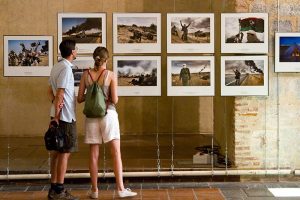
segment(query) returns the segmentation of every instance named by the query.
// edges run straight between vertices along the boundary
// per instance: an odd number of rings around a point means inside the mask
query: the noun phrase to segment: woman
[[[117,81],[112,71],[107,70],[106,67],[109,56],[108,50],[104,47],[97,47],[93,54],[94,62],[94,68],[84,72],[81,79],[79,89],[77,100],[80,103],[85,101],[85,90],[96,80],[97,80],[103,91],[107,104],[107,114],[102,118],[85,118],[85,143],[90,144],[90,157],[89,166],[92,186],[89,192],[89,198],[98,199],[98,188],[97,184],[98,176],[98,167],[99,145],[103,141],[110,144],[111,152],[113,158],[114,172],[116,179],[116,185],[119,197],[128,197],[137,195],[137,193],[133,192],[129,189],[124,188],[122,173],[122,164],[120,148],[120,134],[118,116],[115,105],[118,101],[117,90]]]

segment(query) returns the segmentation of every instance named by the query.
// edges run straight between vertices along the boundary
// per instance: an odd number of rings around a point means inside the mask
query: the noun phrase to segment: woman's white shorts
[[[106,143],[114,139],[120,139],[120,133],[118,115],[116,111],[114,110],[109,109],[107,112],[106,116],[102,118],[85,118],[85,138],[84,142],[88,144],[101,144],[102,142]]]

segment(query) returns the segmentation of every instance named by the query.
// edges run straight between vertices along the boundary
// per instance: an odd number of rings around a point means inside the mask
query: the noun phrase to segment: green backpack
[[[102,88],[101,89],[101,85],[98,84],[99,79],[105,70],[102,71],[100,75],[96,81],[94,81],[90,73],[90,69],[88,72],[89,76],[90,74],[91,79],[93,82],[94,83],[87,88],[87,92],[85,96],[85,103],[83,113],[89,118],[100,118],[105,116],[106,114],[107,107],[104,94]]]

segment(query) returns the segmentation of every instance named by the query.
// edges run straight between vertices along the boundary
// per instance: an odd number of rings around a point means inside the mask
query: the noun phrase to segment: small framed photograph
[[[106,13],[58,13],[58,53],[59,51],[59,45],[63,40],[70,39],[75,40],[77,44],[79,54],[84,54],[93,53],[94,49],[99,46],[106,47]]]
[[[73,71],[74,80],[75,92],[76,96],[78,95],[78,91],[80,83],[81,78],[84,71],[94,67],[94,60],[91,55],[90,57],[77,57],[75,61],[74,59],[72,63],[73,64],[72,73]]]
[[[221,13],[221,53],[243,53],[245,54],[250,53],[257,54],[268,53],[268,14],[266,13]]]
[[[275,72],[300,72],[300,34],[299,32],[297,33],[275,33]]]
[[[161,13],[113,13],[113,52],[116,53],[161,53]]]
[[[118,95],[121,96],[161,96],[161,56],[113,56],[113,72],[117,75],[118,85]]]
[[[254,95],[261,96],[268,95],[268,56],[221,56],[221,96],[256,96]]]
[[[197,13],[167,13],[167,52],[170,53],[214,53],[214,14],[212,13],[201,14]]]
[[[215,83],[214,72],[215,72],[214,67],[214,56],[185,56],[187,57],[179,56],[169,56],[167,59],[167,95],[170,96],[214,96],[214,87]]]
[[[53,36],[4,36],[4,76],[49,76],[53,65]]]

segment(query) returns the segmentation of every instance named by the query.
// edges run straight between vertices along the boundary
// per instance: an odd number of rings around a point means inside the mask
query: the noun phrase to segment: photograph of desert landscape
[[[62,40],[71,39],[76,41],[76,43],[102,43],[102,18],[87,18],[63,17],[62,20]]]
[[[171,63],[172,86],[210,86],[211,84],[211,79],[210,75],[211,71],[210,61],[208,60],[172,60]]]
[[[9,67],[18,66],[49,66],[49,41],[47,40],[8,40],[8,65]]]
[[[168,27],[171,33],[171,43],[210,43],[210,18],[208,17],[172,17],[171,20],[171,27]]]
[[[117,39],[118,43],[157,43],[157,18],[155,17],[121,17],[120,15],[117,19]]]
[[[225,63],[225,85],[228,86],[264,86],[264,61],[262,60],[226,60]]]
[[[157,70],[158,64],[156,60],[119,60],[118,59],[117,64],[118,86],[157,86]]]

